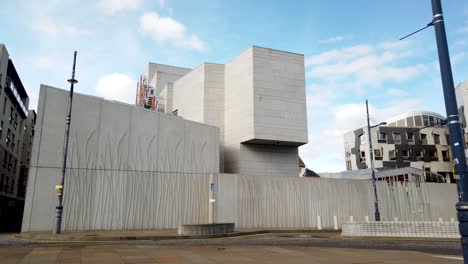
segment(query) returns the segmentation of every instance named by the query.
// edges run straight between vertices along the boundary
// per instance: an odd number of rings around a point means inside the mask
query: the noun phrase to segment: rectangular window
[[[385,140],[386,142],[387,138],[387,134],[382,132],[380,132],[379,135],[379,140]]]
[[[429,116],[425,115],[423,115],[423,126],[429,126]]]
[[[405,119],[400,119],[402,120],[398,120],[397,123],[397,127],[405,127]]]
[[[429,116],[429,125],[432,126],[435,124],[435,121],[433,116]]]
[[[375,149],[374,152],[375,157],[381,157],[381,150],[379,149]]]
[[[13,122],[13,107],[11,107],[10,110],[9,123],[12,124]]]
[[[395,160],[396,158],[396,151],[394,150],[389,150],[391,151],[388,151],[390,161],[391,160]]]
[[[411,155],[411,150],[409,149],[405,149],[402,151],[403,159],[404,160],[409,160]]]
[[[365,151],[361,151],[360,154],[360,161],[361,163],[366,161]]]
[[[450,155],[448,150],[443,150],[442,153],[443,161],[450,161]]]
[[[426,145],[427,145],[427,135],[425,134],[420,133],[422,134],[420,134],[421,140],[421,144]]]
[[[419,151],[419,155],[417,157],[418,162],[419,161],[423,161],[424,160],[425,152],[426,151],[423,150]]]
[[[410,117],[406,118],[407,127],[414,127],[414,121],[413,117]]]
[[[446,136],[446,139],[447,145],[450,145],[450,139],[448,134],[444,135]]]
[[[394,133],[394,143],[397,144],[401,144],[401,135],[398,133]]]
[[[416,116],[414,117],[415,121],[415,126],[419,127],[422,126],[422,120],[421,116]]]
[[[434,143],[438,145],[440,145],[440,135],[436,134],[432,135],[434,136]]]
[[[11,137],[10,139],[11,135],[11,130],[9,129],[8,128],[5,142],[8,147],[10,143],[11,141]]]
[[[410,133],[407,133],[407,138],[408,144],[414,144],[415,142],[414,138],[414,134]]]
[[[15,134],[12,134],[12,137],[11,144],[12,142],[11,146],[13,152],[15,148]]]
[[[7,98],[5,96],[4,100],[3,109],[3,114],[6,114]]]
[[[431,161],[438,161],[438,157],[437,152],[438,151],[432,150],[430,151],[429,152],[429,156],[430,154]]]

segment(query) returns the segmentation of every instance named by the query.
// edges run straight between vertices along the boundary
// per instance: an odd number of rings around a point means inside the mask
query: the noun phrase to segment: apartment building
[[[220,128],[220,172],[235,173],[257,176],[270,176],[289,175],[297,177],[298,157],[298,147],[308,142],[307,126],[304,55],[300,54],[260,47],[252,46],[225,64],[211,63],[204,62],[193,70],[172,66],[150,63],[137,86],[136,102],[138,106],[174,114],[186,119],[215,126]]]
[[[16,69],[11,59],[5,46],[0,43],[0,231],[12,231],[20,229],[22,214],[23,210],[31,147],[34,132],[35,116],[35,112],[28,110],[29,98],[27,94]]]
[[[436,174],[441,175],[448,183],[456,183],[453,173],[453,167],[451,163],[450,141],[448,130],[444,125],[445,118],[441,115],[433,112],[423,111],[418,112],[409,112],[386,121],[387,125],[376,127],[371,129],[371,136],[374,152],[374,165],[376,169],[383,168],[399,168],[410,167],[419,169]],[[366,126],[353,131],[347,132],[344,136],[345,158],[347,170],[358,170],[367,169],[371,167],[368,141],[368,131]]]

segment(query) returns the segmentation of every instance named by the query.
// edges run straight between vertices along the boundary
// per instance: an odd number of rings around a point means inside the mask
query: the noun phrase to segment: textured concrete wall
[[[204,65],[199,66],[184,76],[174,83],[173,106],[174,110],[178,108],[178,116],[182,117],[182,118],[198,122],[204,122],[204,106],[205,108],[204,99],[205,94],[204,89]]]
[[[299,146],[308,142],[306,100],[304,59],[304,55],[281,51],[257,47],[253,46],[253,86],[254,98],[253,102],[254,108],[254,140],[280,142],[288,142],[284,144]]]
[[[353,216],[354,221],[364,221],[367,215],[372,221],[374,214],[374,199],[371,180],[318,179],[285,177],[269,177],[220,174],[217,179],[218,190],[217,195],[216,215],[217,219],[230,222],[235,222],[237,227],[242,228],[317,228],[317,216],[321,216],[322,228],[334,229],[334,216],[337,216],[339,227]],[[431,183],[423,184],[419,187],[414,183],[400,184],[390,186],[383,182],[378,182],[379,207],[383,221],[393,221],[395,216],[401,221],[438,221],[440,217],[446,221],[456,217],[455,205],[457,197],[456,187],[451,185]],[[232,213],[237,207],[237,214]]]
[[[220,128],[220,170],[224,171],[224,112],[224,64],[204,63],[174,83],[173,110],[178,109],[178,115],[186,119],[206,124],[215,126]]]
[[[204,189],[208,184],[208,173],[219,171],[219,129],[214,127],[185,120],[172,116],[80,94],[75,94],[69,145],[68,166],[69,170],[64,188],[64,230],[99,229],[129,229],[174,228],[179,224],[185,224],[205,222],[207,218],[208,207],[207,203],[208,195]],[[36,132],[34,143],[22,231],[52,230],[56,202],[55,185],[59,183],[68,92],[41,85]]]
[[[190,69],[179,67],[168,65],[153,63],[149,63],[144,75],[147,77],[149,85],[155,89],[155,95],[158,96],[161,91],[165,86],[168,82],[172,83],[179,79],[187,73],[192,70]]]

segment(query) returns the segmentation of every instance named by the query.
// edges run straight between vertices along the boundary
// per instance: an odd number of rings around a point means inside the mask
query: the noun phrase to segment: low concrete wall
[[[342,236],[376,237],[411,237],[434,238],[460,238],[458,222],[387,222],[348,222],[343,224],[342,229]]]
[[[183,236],[206,235],[211,235],[222,234],[233,233],[235,230],[235,224],[233,223],[217,223],[213,224],[206,224],[184,225],[180,225],[178,228],[178,235]]]

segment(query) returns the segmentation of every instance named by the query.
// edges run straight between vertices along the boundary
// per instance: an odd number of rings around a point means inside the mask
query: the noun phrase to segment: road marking
[[[432,257],[443,258],[450,259],[459,260],[463,260],[463,257],[448,256],[438,255],[432,255]]]

